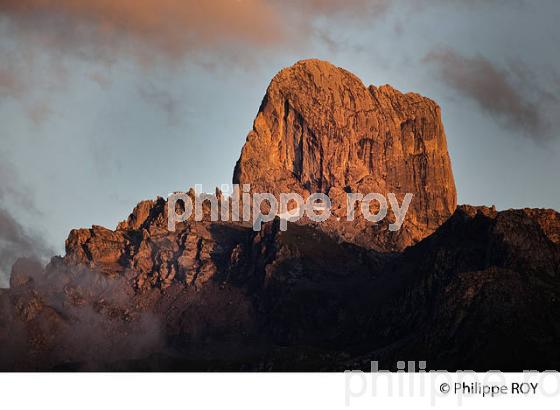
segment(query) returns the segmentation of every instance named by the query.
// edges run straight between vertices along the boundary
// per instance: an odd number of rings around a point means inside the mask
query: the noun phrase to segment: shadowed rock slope
[[[266,224],[258,234],[247,227],[205,222],[186,222],[174,235],[158,232],[158,217],[145,225],[142,240],[136,230],[90,231],[84,259],[79,261],[72,247],[64,258],[55,257],[45,269],[30,261],[20,260],[13,268],[11,288],[0,294],[2,356],[0,361],[2,369],[145,370],[321,370],[368,369],[370,360],[377,360],[387,368],[393,368],[398,360],[427,360],[429,368],[447,369],[508,370],[560,368],[560,356],[556,347],[560,341],[560,250],[558,240],[559,213],[546,210],[496,211],[492,209],[462,206],[434,234],[400,254],[380,253],[348,243],[340,243],[311,226],[291,225],[285,233],[279,230],[278,221]],[[117,253],[143,255],[136,250],[149,245],[149,270],[140,273],[133,257],[115,261],[114,243],[120,243],[124,250]],[[166,272],[177,272],[171,280]],[[196,253],[188,250],[194,242]]]

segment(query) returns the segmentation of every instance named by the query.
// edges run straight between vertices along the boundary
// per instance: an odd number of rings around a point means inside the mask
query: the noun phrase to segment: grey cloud
[[[460,94],[476,103],[482,111],[495,119],[504,127],[516,131],[529,138],[539,142],[552,138],[552,119],[550,113],[551,106],[558,106],[559,100],[555,93],[547,90],[537,82],[537,77],[522,62],[514,62],[502,67],[482,56],[468,57],[463,56],[451,49],[440,51],[433,51],[424,60],[437,66],[438,77],[445,84]]]
[[[181,100],[177,98],[168,91],[157,87],[152,83],[149,82],[139,87],[138,91],[141,97],[148,103],[155,106],[164,112],[167,116],[169,125],[173,126],[177,126],[181,120],[182,104]]]
[[[139,2],[104,0],[64,0],[53,2],[38,0],[0,0],[0,98],[14,99],[33,125],[40,126],[52,114],[48,102],[65,87],[74,74],[70,68],[74,60],[96,63],[96,72],[90,76],[103,90],[111,86],[111,67],[119,61],[128,60],[140,68],[149,70],[156,66],[173,71],[186,62],[203,65],[208,59],[217,61],[217,67],[237,66],[254,67],[262,58],[262,53],[301,50],[310,44],[311,38],[318,35],[314,24],[317,18],[328,19],[352,18],[371,24],[372,18],[383,14],[390,2],[386,0],[351,0],[344,2],[333,0],[311,0],[303,2],[292,0],[215,0],[211,1],[185,0],[146,0]],[[144,87],[144,98],[163,108],[173,126],[178,123],[176,103],[167,96]]]
[[[19,178],[2,154],[0,158],[0,196],[0,287],[7,287],[12,266],[19,257],[31,257],[44,261],[54,253],[45,240],[37,233],[27,229],[14,217],[13,212],[8,210],[7,204],[10,203],[11,207],[17,207],[21,209],[23,214],[29,214],[40,215],[33,202],[30,194],[24,188]]]
[[[225,58],[237,59],[239,55],[249,55],[256,50],[299,49],[315,34],[314,21],[318,18],[336,18],[353,17],[370,24],[373,18],[383,15],[391,3],[389,0],[351,0],[343,2],[332,0],[311,0],[303,2],[292,0],[246,0],[242,1],[218,0],[203,2],[196,0],[145,0],[141,2],[116,2],[112,0],[64,0],[53,2],[38,0],[0,0],[0,34],[4,43],[10,40],[14,43],[0,50],[1,54],[10,56],[0,62],[0,93],[19,94],[28,89],[22,68],[35,66],[36,61],[31,61],[38,50],[51,52],[54,63],[58,63],[68,55],[109,66],[124,57],[133,57],[139,64],[147,66],[163,62],[173,64],[187,58],[194,60],[204,59],[204,53],[215,52]]]
[[[53,253],[46,244],[44,240],[35,234],[27,232],[26,230],[7,210],[0,208],[0,287],[7,287],[12,265],[19,257],[30,257],[40,259],[44,259]]]

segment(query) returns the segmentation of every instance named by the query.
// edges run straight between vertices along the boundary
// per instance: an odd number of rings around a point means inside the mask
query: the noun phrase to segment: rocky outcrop
[[[354,75],[325,61],[305,60],[279,72],[270,83],[234,171],[233,183],[251,184],[253,192],[296,192],[305,195],[317,192],[327,193],[333,202],[334,214],[331,221],[321,224],[321,228],[345,240],[382,251],[401,250],[429,235],[454,212],[456,205],[456,192],[439,105],[431,100],[414,93],[403,94],[390,86],[366,86]],[[387,223],[375,225],[362,220],[346,223],[346,192],[365,193],[395,193],[400,202],[406,193],[414,194],[404,225],[398,232],[388,232]]]
[[[119,223],[115,231],[97,226],[87,229],[72,230],[66,242],[66,251],[65,262],[74,265],[81,265],[108,275],[119,275],[129,278],[139,290],[151,287],[166,289],[175,281],[191,286],[200,286],[220,272],[225,272],[232,263],[231,258],[235,258],[235,247],[249,238],[250,229],[237,224],[210,223],[207,218],[203,221],[178,224],[175,232],[169,232],[167,226],[167,202],[162,197],[152,201],[144,201],[138,204],[126,221]]]
[[[512,210],[496,212],[495,208],[460,206],[451,218],[431,236],[397,257],[385,268],[396,273],[399,279],[387,277],[378,283],[379,289],[392,289],[392,296],[383,300],[380,312],[373,315],[368,332],[372,335],[372,350],[364,357],[379,357],[388,366],[393,366],[398,357],[425,357],[432,368],[516,371],[531,369],[542,370],[556,368],[560,365],[560,353],[552,347],[560,341],[560,329],[557,324],[560,317],[560,246],[552,240],[560,231],[549,229],[560,216],[558,212],[550,210]],[[388,347],[387,340],[379,336],[391,333],[392,346]],[[368,369],[371,363],[364,361],[361,367]],[[553,224],[542,224],[546,219]]]

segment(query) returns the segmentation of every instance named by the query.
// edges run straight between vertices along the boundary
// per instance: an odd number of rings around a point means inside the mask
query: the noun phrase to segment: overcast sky
[[[436,100],[441,106],[460,203],[495,205],[499,208],[544,207],[560,209],[559,171],[560,123],[560,3],[556,1],[399,0],[343,1],[220,0],[204,2],[193,0],[58,0],[0,0],[0,273],[0,287],[16,254],[62,253],[69,229],[97,224],[113,228],[119,220],[125,219],[138,201],[201,184],[211,192],[216,185],[231,182],[233,167],[271,77],[282,68],[304,58],[321,58],[354,72],[367,85],[390,84],[403,92],[414,91]]]

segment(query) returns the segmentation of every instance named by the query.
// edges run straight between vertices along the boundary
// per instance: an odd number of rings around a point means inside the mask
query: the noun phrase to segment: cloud
[[[369,17],[378,16],[386,12],[394,2],[389,0],[354,0],[343,2],[336,0],[308,0],[304,2],[297,0],[272,0],[271,3],[277,6],[283,6],[287,12],[295,12],[306,17],[322,16],[325,17],[357,17],[361,19],[369,20]]]
[[[32,259],[20,259],[13,267],[17,279],[10,297],[0,297],[0,344],[0,370],[21,369],[49,369],[61,363],[69,364],[75,370],[87,371],[106,369],[108,364],[114,365],[124,361],[144,359],[154,353],[164,351],[165,344],[164,321],[161,317],[142,309],[132,287],[126,278],[121,276],[111,277],[82,266],[69,267],[56,258],[45,270]],[[32,339],[48,341],[37,349],[29,349]]]
[[[356,17],[371,22],[370,18],[383,14],[391,3],[387,0],[354,0],[343,2],[332,0],[311,0],[303,2],[292,0],[215,0],[209,1],[187,0],[85,0],[0,0],[0,20],[9,27],[5,35],[16,38],[27,46],[34,46],[66,53],[72,53],[91,60],[102,61],[110,64],[123,56],[131,55],[146,64],[161,58],[176,60],[210,50],[232,55],[249,51],[253,48],[287,47],[293,48],[306,42],[313,33],[314,20],[319,17]]]
[[[117,53],[130,53],[143,60],[150,61],[156,52],[172,58],[181,58],[190,52],[211,47],[220,47],[238,41],[250,46],[268,46],[281,40],[285,34],[276,15],[276,8],[269,2],[262,0],[217,0],[206,2],[195,0],[145,0],[141,2],[134,0],[61,0],[57,1],[37,0],[0,0],[0,14],[6,17],[21,38],[42,46],[81,54],[85,57],[111,60],[119,57]]]
[[[192,0],[146,0],[141,2],[134,0],[0,0],[0,98],[9,98],[17,101],[34,124],[40,124],[50,112],[44,102],[61,90],[75,73],[76,65],[71,64],[75,60],[96,64],[96,74],[90,78],[106,89],[112,80],[104,74],[118,61],[132,59],[134,63],[147,68],[162,63],[171,68],[186,58],[194,60],[208,50],[215,50],[220,55],[235,55],[241,44],[245,49],[270,47],[283,41],[283,32],[275,15],[273,6],[262,0],[216,0],[211,2]]]
[[[6,154],[0,153],[0,187],[0,288],[8,286],[9,278],[13,263],[20,257],[32,257],[37,259],[44,260],[53,255],[54,253],[45,240],[37,233],[27,229],[14,217],[13,213],[7,209],[8,202],[12,209],[20,209],[22,215],[40,215],[33,202],[30,193],[25,190],[18,176],[5,158]]]
[[[152,83],[148,82],[138,88],[139,95],[148,103],[158,108],[167,115],[168,123],[171,126],[176,126],[180,123],[182,111],[182,101],[164,89],[160,89]]]
[[[537,81],[537,76],[533,73],[521,62],[514,62],[505,67],[501,67],[482,56],[465,57],[450,49],[435,51],[428,54],[424,60],[436,65],[440,80],[460,94],[474,101],[482,111],[497,120],[502,126],[519,132],[536,141],[548,140],[551,136],[552,124],[550,113],[551,106],[558,106],[559,101],[557,96],[541,87]]]
[[[0,287],[7,287],[12,266],[17,259],[21,257],[30,257],[40,259],[44,259],[53,253],[42,238],[32,233],[27,232],[23,227],[7,210],[0,208]]]
[[[353,0],[342,2],[335,0],[308,0],[304,2],[293,0],[215,0],[209,1],[187,0],[84,0],[0,0],[0,14],[19,25],[15,28],[44,45],[72,48],[94,43],[99,49],[119,47],[139,52],[147,48],[158,49],[172,56],[182,57],[191,50],[227,45],[240,40],[244,46],[270,46],[287,40],[296,39],[311,26],[313,17],[354,16],[366,19],[373,13],[378,14],[384,12],[391,2],[387,0]],[[294,22],[294,15],[304,17]],[[137,40],[136,44],[126,44],[130,40]]]
[[[303,51],[316,40],[324,44],[333,52],[351,47],[342,39],[332,35],[332,27],[363,24],[368,26],[382,18],[396,5],[415,12],[428,7],[440,7],[444,4],[471,8],[486,7],[488,2],[480,0],[456,0],[450,3],[439,0],[425,0],[414,2],[399,0],[351,0],[343,2],[335,0],[244,0],[118,0],[0,0],[0,53],[3,57],[0,62],[0,95],[18,99],[34,124],[41,124],[50,113],[46,101],[65,84],[66,79],[75,73],[67,69],[69,58],[96,63],[96,72],[88,77],[105,89],[110,87],[111,78],[104,73],[115,63],[131,59],[142,67],[178,67],[186,60],[210,67],[228,67],[223,61],[237,65],[253,66],[268,53],[278,51]],[[526,122],[535,122],[529,109],[522,113]],[[489,3],[506,4],[506,0],[495,0]],[[168,101],[160,101],[159,105],[170,106]]]
[[[111,79],[105,75],[116,62],[131,61],[147,69],[154,66],[172,68],[180,66],[185,60],[207,66],[224,66],[223,61],[249,67],[253,66],[269,51],[303,49],[318,32],[315,22],[317,18],[354,18],[371,24],[372,18],[383,14],[390,2],[386,0],[353,0],[342,2],[331,0],[311,0],[303,2],[292,0],[213,0],[209,1],[189,0],[0,0],[0,96],[18,100],[33,123],[40,124],[50,113],[44,102],[66,85],[67,78],[76,73],[66,69],[74,59],[97,64],[96,73],[88,77],[104,88],[109,88]]]

